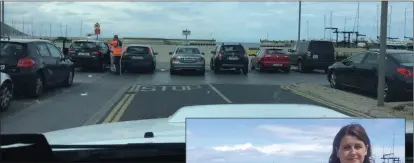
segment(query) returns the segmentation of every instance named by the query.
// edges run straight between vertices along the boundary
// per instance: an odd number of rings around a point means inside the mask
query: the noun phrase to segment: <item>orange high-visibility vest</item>
[[[113,56],[121,56],[122,54],[122,47],[119,46],[119,42],[116,40],[114,40],[110,42],[110,44],[112,47],[112,52]]]

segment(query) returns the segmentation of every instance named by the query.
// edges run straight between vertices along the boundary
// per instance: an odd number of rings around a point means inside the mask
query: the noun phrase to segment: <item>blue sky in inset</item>
[[[376,162],[382,162],[378,158],[382,156],[384,150],[388,153],[392,148],[393,138],[395,133],[394,150],[397,156],[404,158],[405,123],[405,119],[187,119],[187,162],[190,163],[224,162],[229,163],[268,162],[296,162],[319,163],[328,160],[332,146],[333,138],[342,126],[352,123],[357,123],[362,125],[366,130],[371,140],[374,154],[376,158]]]

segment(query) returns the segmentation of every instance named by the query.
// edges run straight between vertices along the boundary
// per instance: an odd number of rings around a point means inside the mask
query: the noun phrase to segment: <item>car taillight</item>
[[[218,57],[222,57],[222,52],[218,52]]]
[[[173,60],[177,60],[178,59],[177,56],[173,56],[172,59]]]
[[[148,54],[152,54],[150,49],[148,47],[147,50]]]
[[[102,55],[101,51],[96,51],[94,52],[91,53],[97,55]]]
[[[31,59],[27,58],[23,58],[25,59],[20,59],[18,62],[17,67],[22,68],[30,68],[35,66],[35,61]]]
[[[407,77],[412,77],[413,76],[412,72],[413,71],[406,68],[398,68],[397,71],[398,72],[404,76]]]

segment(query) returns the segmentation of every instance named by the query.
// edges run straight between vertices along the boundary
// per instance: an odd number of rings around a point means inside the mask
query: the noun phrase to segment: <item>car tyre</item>
[[[8,109],[13,98],[13,89],[11,84],[8,83],[1,86],[0,91],[0,111],[4,111]]]
[[[264,65],[260,63],[259,64],[259,72],[264,72]]]
[[[68,87],[72,86],[73,84],[74,74],[74,70],[72,69],[68,74],[63,84],[63,86]]]
[[[248,66],[247,64],[243,69],[242,67],[242,73],[245,75],[249,74],[248,73],[248,69],[249,71]]]
[[[338,84],[337,76],[336,75],[335,71],[332,71],[329,75],[329,82],[331,87],[336,89],[340,89],[340,87],[341,89],[340,84]]]
[[[218,65],[214,65],[214,73],[216,74],[220,72],[220,67]]]
[[[306,67],[304,66],[302,61],[299,61],[298,64],[298,71],[301,73],[305,73],[306,71]]]
[[[150,68],[149,72],[152,73],[154,73],[156,68],[154,63],[153,63]]]
[[[384,101],[387,102],[392,102],[396,100],[395,98],[397,97],[397,93],[395,91],[395,87],[394,89],[392,85],[389,85],[389,82],[385,81],[384,86]]]
[[[28,94],[29,96],[34,98],[41,97],[43,95],[44,91],[45,82],[43,76],[39,74],[36,75],[36,76],[33,84],[29,86]]]
[[[288,73],[290,73],[290,67],[286,67],[288,68],[284,68],[283,71],[283,72]]]
[[[102,61],[100,61],[99,66],[97,68],[99,72],[105,72],[106,68],[106,64]]]

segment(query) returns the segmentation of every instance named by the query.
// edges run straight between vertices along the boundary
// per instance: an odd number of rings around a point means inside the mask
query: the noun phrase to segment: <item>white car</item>
[[[9,106],[13,97],[13,83],[9,75],[5,73],[1,72],[0,77],[1,86],[0,87],[0,111],[2,111],[6,110]]]

